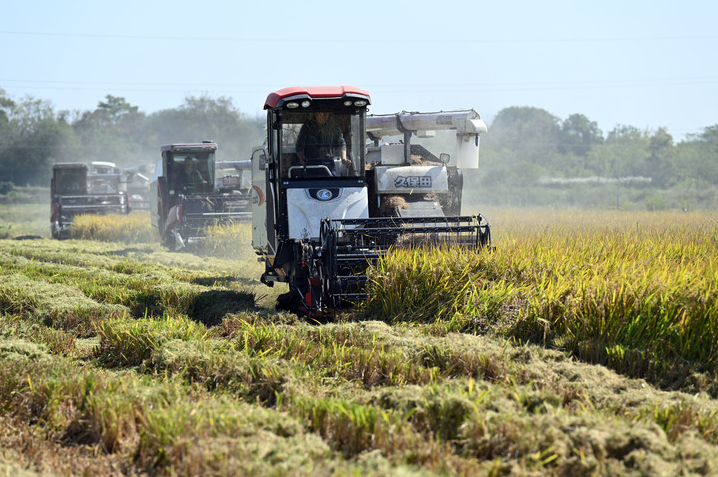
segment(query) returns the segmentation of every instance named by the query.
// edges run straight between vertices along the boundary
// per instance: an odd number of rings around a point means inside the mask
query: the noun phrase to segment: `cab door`
[[[255,251],[264,254],[268,254],[268,234],[267,211],[267,194],[268,194],[266,177],[267,169],[267,152],[264,147],[254,148],[251,156],[252,186],[252,245]]]

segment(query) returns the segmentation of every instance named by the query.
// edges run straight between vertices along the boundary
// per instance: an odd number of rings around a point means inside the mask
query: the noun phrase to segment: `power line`
[[[357,39],[345,38],[347,39],[337,38],[332,40],[333,43],[350,43],[354,44],[377,43],[444,44],[448,43],[475,44],[504,44],[527,43],[581,43],[604,42],[631,42],[654,41],[697,41],[718,40],[718,35],[688,35],[686,36],[628,37],[584,38],[557,38],[465,39],[460,38],[452,39],[439,39],[435,38],[427,39],[388,39],[384,37],[377,39],[365,38]],[[25,36],[36,36],[78,38],[97,38],[131,40],[188,41],[237,42],[246,43],[282,43],[286,42],[297,43],[326,43],[326,38],[276,38],[269,37],[255,38],[251,37],[245,38],[240,37],[172,36],[140,35],[121,35],[101,33],[81,33],[14,31],[0,31],[0,35]]]
[[[153,82],[101,82],[19,79],[0,79],[0,87],[9,88],[27,88],[57,90],[103,90],[113,88],[136,92],[171,92],[204,91],[217,88],[234,93],[263,92],[267,90],[266,84],[208,83],[200,84]],[[661,86],[676,86],[718,83],[718,77],[686,77],[682,78],[646,78],[623,80],[610,79],[604,80],[588,80],[545,82],[485,82],[478,84],[468,83],[448,85],[453,92],[484,91],[508,91],[568,89],[601,89]],[[382,92],[430,92],[439,88],[446,89],[448,83],[426,83],[413,85],[383,84],[366,84],[365,87]]]

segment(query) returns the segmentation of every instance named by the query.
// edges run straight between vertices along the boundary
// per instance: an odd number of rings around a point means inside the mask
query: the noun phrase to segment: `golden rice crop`
[[[603,360],[621,350],[636,350],[645,361],[681,359],[696,363],[705,370],[718,363],[718,235],[715,231],[716,213],[611,214],[607,212],[573,215],[563,212],[506,220],[503,230],[494,226],[496,251],[441,250],[433,249],[396,250],[374,267],[368,311],[397,320],[429,322],[451,322],[462,330],[481,331],[479,324],[506,319],[506,313],[514,313],[509,334],[599,356]],[[636,359],[635,352],[625,359]]]
[[[95,240],[107,242],[144,243],[157,241],[157,234],[151,225],[148,213],[133,213],[126,215],[81,215],[74,218],[71,229],[71,237],[77,239]]]
[[[251,247],[251,235],[252,233],[251,224],[245,223],[235,223],[231,224],[219,224],[208,227],[206,235],[202,241],[200,247],[201,252],[210,255],[219,257],[243,259],[244,258],[250,258],[253,254]]]
[[[133,213],[128,215],[80,215],[74,219],[71,230],[72,238],[108,242],[137,243],[144,243],[159,242],[157,231],[151,225],[149,216],[145,213]],[[209,225],[205,232],[205,237],[200,243],[196,251],[203,255],[209,255],[224,258],[247,259],[254,255],[251,248],[251,224],[242,223]]]

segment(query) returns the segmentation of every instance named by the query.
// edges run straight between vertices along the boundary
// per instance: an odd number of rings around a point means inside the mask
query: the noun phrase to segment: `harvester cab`
[[[191,243],[199,242],[204,237],[209,226],[249,220],[251,215],[249,190],[244,194],[237,194],[219,189],[215,181],[215,154],[218,148],[216,143],[209,141],[198,143],[169,144],[161,147],[162,157],[155,169],[150,185],[150,212],[152,226],[158,230],[162,243],[172,250],[179,250]],[[249,167],[248,161],[244,167]]]
[[[286,282],[290,289],[277,305],[315,318],[330,309],[365,298],[366,269],[369,264],[383,255],[394,244],[425,243],[428,236],[437,243],[477,247],[489,241],[488,225],[478,217],[445,216],[442,212],[418,217],[380,215],[382,185],[377,187],[375,182],[391,176],[385,158],[368,168],[366,161],[367,139],[367,109],[371,98],[366,91],[352,87],[293,87],[270,93],[263,108],[267,111],[267,141],[265,147],[255,149],[252,154],[253,218],[253,247],[266,266],[260,280],[270,287],[276,282]],[[426,175],[425,171],[408,171],[413,175]],[[383,173],[376,174],[377,167],[387,167]]]
[[[368,200],[364,172],[364,143],[366,107],[369,103],[369,94],[357,88],[289,88],[270,94],[264,107],[268,112],[268,132],[266,173],[269,190],[267,207],[272,209],[268,216],[271,222],[269,242],[274,249],[303,240],[318,240],[320,235],[320,218],[368,218]]]

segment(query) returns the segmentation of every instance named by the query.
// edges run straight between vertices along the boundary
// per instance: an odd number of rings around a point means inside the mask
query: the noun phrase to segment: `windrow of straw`
[[[284,427],[250,427],[265,414],[264,405],[277,412],[278,425],[299,427],[281,436],[289,446],[296,444],[292,436],[313,434],[326,453],[333,450],[349,461],[375,451],[398,465],[414,464],[441,473],[460,475],[478,474],[489,468],[506,470],[516,465],[526,470],[552,469],[556,476],[599,469],[621,472],[626,454],[648,452],[668,469],[677,467],[670,456],[690,448],[701,449],[701,457],[685,458],[680,465],[708,465],[716,451],[707,446],[717,438],[718,421],[705,402],[684,397],[675,403],[661,396],[625,396],[624,401],[602,397],[638,385],[596,368],[594,381],[561,353],[542,351],[550,363],[544,370],[529,367],[538,351],[506,344],[503,350],[483,337],[461,336],[429,337],[416,330],[395,330],[381,323],[357,323],[325,326],[278,326],[246,321],[237,323],[231,334],[216,335],[190,319],[168,317],[163,319],[105,320],[98,331],[100,344],[90,368],[69,370],[73,364],[42,353],[42,347],[24,341],[11,331],[0,345],[0,358],[20,362],[24,354],[35,363],[55,362],[45,368],[12,368],[8,374],[0,374],[0,390],[17,397],[33,411],[23,419],[41,421],[72,440],[99,447],[100,452],[132,451],[136,463],[151,470],[199,468],[216,465],[247,436],[270,447]],[[389,349],[416,365],[436,368],[435,379],[425,385],[394,386],[386,382],[363,383],[351,370],[347,358],[357,351]],[[114,371],[117,366],[139,366],[147,377],[138,388],[128,385],[138,374]],[[498,379],[487,379],[483,371],[490,360],[501,373]],[[86,392],[82,401],[62,398],[78,386]],[[57,369],[61,376],[52,380],[45,370]],[[67,375],[92,378],[77,383]],[[321,357],[324,348],[336,363]],[[197,383],[212,394],[198,393]],[[0,400],[13,409],[17,402]],[[188,399],[178,399],[184,388]],[[263,404],[247,406],[244,400]],[[371,366],[381,370],[381,360]],[[262,456],[251,457],[257,465]],[[347,374],[335,372],[347,367]]]
[[[317,432],[331,447],[348,458],[378,450],[388,457],[425,463],[440,468],[476,472],[480,467],[474,459],[485,462],[510,455],[519,457],[525,468],[557,467],[566,472],[571,468],[585,470],[607,466],[617,471],[623,467],[612,458],[614,451],[643,452],[667,444],[650,429],[658,421],[672,441],[681,446],[698,445],[705,449],[708,442],[715,442],[718,421],[713,413],[686,401],[674,403],[657,398],[644,405],[634,400],[619,408],[619,401],[607,400],[599,406],[612,416],[628,414],[632,423],[616,416],[609,419],[591,404],[600,402],[589,395],[600,391],[575,382],[583,390],[557,385],[550,372],[531,375],[512,363],[528,359],[521,350],[505,350],[504,371],[512,376],[492,383],[472,379],[446,380],[449,376],[475,376],[486,379],[477,369],[486,364],[470,364],[477,349],[461,349],[472,341],[426,337],[415,345],[397,346],[381,326],[364,327],[359,324],[324,327],[276,327],[240,322],[227,343],[184,320],[161,320],[154,323],[108,322],[101,333],[100,358],[142,356],[144,370],[166,377],[176,375],[190,382],[203,384],[207,390],[228,391],[245,399],[255,399],[280,409],[302,422],[308,431]],[[347,348],[347,354],[392,343],[411,361],[419,360],[442,369],[443,380],[434,379],[429,386],[388,386],[380,393],[355,394],[353,399],[316,394],[323,376],[340,377],[352,382],[360,379],[351,373],[337,374],[329,368],[350,368],[349,361],[314,359],[320,354],[310,348]],[[571,360],[554,363],[556,377],[566,372]],[[587,426],[602,429],[593,437],[574,431]],[[606,386],[626,386],[609,377],[596,376]],[[696,431],[704,435],[698,443],[683,435]],[[135,365],[140,361],[125,361],[122,365]],[[585,453],[583,458],[574,452],[579,448]],[[542,385],[532,379],[546,379]],[[374,382],[370,387],[389,383]],[[499,405],[502,413],[493,412]]]
[[[120,374],[83,368],[68,360],[52,357],[39,360],[31,353],[31,344],[18,339],[14,344],[17,351],[14,355],[5,354],[4,344],[0,344],[0,413],[11,409],[20,422],[33,422],[42,427],[49,440],[57,439],[68,444],[91,446],[96,454],[116,453],[123,457],[125,472],[134,475],[161,475],[168,472],[188,475],[258,475],[268,463],[262,457],[271,452],[274,469],[264,475],[279,475],[276,469],[304,469],[304,475],[312,475],[316,465],[322,467],[322,462],[314,463],[314,459],[333,459],[327,447],[318,437],[305,432],[297,421],[283,413],[234,401],[221,396],[210,396],[183,386],[172,380],[156,381],[126,373]],[[82,474],[82,468],[72,473]]]
[[[3,281],[0,285],[0,313],[34,319],[49,326],[64,330],[71,330],[78,336],[87,336],[93,334],[95,324],[102,320],[124,316],[128,311],[124,306],[103,304],[91,299],[72,287],[60,284],[51,284],[35,280],[20,274],[3,275]]]
[[[220,319],[224,313],[253,306],[254,296],[251,292],[228,290],[208,290],[206,286],[192,284],[187,281],[204,281],[213,286],[215,280],[201,280],[194,274],[188,277],[186,272],[157,265],[151,267],[134,261],[108,260],[93,261],[81,258],[84,254],[61,254],[50,256],[23,248],[22,253],[12,254],[0,252],[0,265],[5,273],[13,272],[20,276],[72,289],[71,296],[81,296],[101,303],[122,305],[134,316],[173,314],[190,314],[202,320],[209,321]]]

